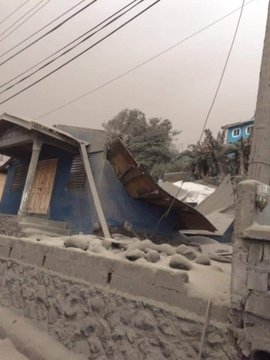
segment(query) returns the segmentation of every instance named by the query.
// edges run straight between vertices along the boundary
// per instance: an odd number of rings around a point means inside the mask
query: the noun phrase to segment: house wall
[[[161,360],[169,359],[174,360],[198,359],[200,344],[204,321],[205,301],[186,297],[185,279],[187,274],[178,270],[168,272],[162,270],[158,272],[149,267],[126,261],[117,260],[76,249],[67,249],[51,244],[38,243],[21,239],[0,237],[0,304],[13,309],[29,318],[68,348],[91,359],[136,360],[156,359]],[[216,320],[214,316],[220,316],[221,309],[211,311],[210,323],[206,331],[203,349],[203,359],[238,360],[234,340],[226,323]],[[168,305],[168,301],[172,301],[173,306]],[[109,281],[108,272],[112,275]]]
[[[246,122],[240,125],[238,125],[228,128],[227,133],[227,143],[233,143],[238,141],[242,138],[245,139],[249,137],[250,136],[246,131],[247,127],[254,124],[254,121],[249,121],[251,122]],[[233,136],[233,130],[237,129],[238,127],[240,130],[240,132],[239,136]]]
[[[21,164],[25,163],[27,167],[26,161],[20,161],[22,162],[17,162],[17,163],[10,166],[8,170],[5,184],[2,196],[0,203],[0,213],[8,214],[13,215],[17,215],[19,208],[21,200],[23,188],[23,186],[21,190],[12,191],[11,187],[13,182],[14,177],[17,164]]]
[[[101,197],[106,219],[111,226],[117,228],[122,228],[125,221],[129,222],[137,232],[145,234],[153,234],[153,233],[166,236],[172,236],[174,232],[174,227],[177,222],[177,217],[175,212],[172,209],[165,218],[164,214],[169,208],[151,204],[141,200],[136,200],[130,196],[116,176],[109,162],[105,160],[101,189]]]
[[[90,223],[89,218],[95,218],[95,210],[93,206],[89,206],[89,201],[87,193],[86,184],[84,189],[73,191],[67,189],[67,186],[70,174],[70,170],[72,161],[72,155],[60,150],[57,151],[53,150],[48,146],[44,145],[40,157],[40,161],[48,158],[58,158],[58,165],[51,200],[48,218],[51,220],[62,221],[66,221],[70,224],[72,232],[83,232],[88,233],[92,232],[94,220]],[[0,202],[0,212],[6,214],[16,215],[18,212],[22,196],[23,188],[19,191],[12,191],[11,186],[13,182],[16,168],[16,165],[12,165],[8,171],[7,178],[2,198]]]
[[[141,200],[132,199],[116,176],[110,164],[105,158],[103,150],[98,152],[89,154],[89,157],[94,178],[108,225],[116,231],[123,228],[123,226],[126,221],[132,225],[136,233],[149,234],[157,234],[163,236],[172,236],[174,232],[174,227],[179,218],[173,209],[165,218],[164,213],[169,209],[166,207],[156,206]],[[95,226],[98,220],[94,203],[87,180],[83,189],[71,190],[67,188],[72,161],[72,155],[60,150],[56,152],[48,146],[43,146],[40,160],[51,158],[58,158],[58,163],[48,216],[49,220],[62,221],[66,221],[69,225],[72,233],[77,233],[81,232],[86,234],[93,233]],[[11,187],[15,172],[15,167],[11,166],[8,172],[6,184],[2,200],[0,203],[0,212],[3,213],[16,215],[18,212],[23,191],[11,191]]]
[[[52,195],[50,215],[50,219],[54,220],[65,221],[69,223],[72,233],[77,233],[81,232],[87,234],[92,233],[97,219],[96,211],[91,192],[89,189],[88,182],[85,182],[84,188],[75,190],[68,190],[67,186],[70,174],[70,170],[72,159],[70,158],[66,158],[60,160],[56,176],[54,189]],[[89,157],[94,178],[98,191],[102,191],[100,187],[103,171],[104,157],[103,152],[98,152],[89,154]]]
[[[132,225],[136,232],[151,234],[155,232],[160,235],[169,236],[173,234],[174,226],[177,220],[175,212],[171,211],[164,221],[160,221],[161,216],[166,212],[167,208],[155,206],[144,201],[137,200],[130,197],[116,176],[109,162],[105,159],[103,150],[98,152],[89,154],[89,157],[96,186],[99,194],[106,220],[110,228],[116,230],[122,229],[126,220]],[[50,214],[50,220],[68,221],[71,228],[72,233],[76,233],[81,232],[87,234],[93,232],[98,219],[92,195],[86,180],[84,189],[72,191],[67,189],[67,185],[70,172],[71,163],[71,159],[67,158],[62,158],[59,162],[54,189],[52,195]]]

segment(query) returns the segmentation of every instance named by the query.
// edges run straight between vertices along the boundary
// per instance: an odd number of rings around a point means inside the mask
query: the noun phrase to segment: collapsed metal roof
[[[107,146],[107,158],[113,167],[118,178],[123,185],[130,196],[139,200],[144,200],[157,205],[162,206],[169,211],[173,209],[179,216],[176,228],[180,230],[189,229],[204,229],[212,232],[216,230],[214,226],[199,212],[190,206],[172,196],[155,183],[153,179],[143,167],[139,165],[130,152],[120,139],[117,139]]]

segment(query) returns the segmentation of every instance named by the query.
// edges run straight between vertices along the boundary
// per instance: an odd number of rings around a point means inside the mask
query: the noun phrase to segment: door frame
[[[27,205],[26,212],[32,214],[36,216],[48,216],[50,208],[51,199],[55,182],[56,174],[58,166],[58,158],[54,158],[52,159],[45,159],[39,160],[37,166],[34,177],[33,183],[31,187],[28,201]],[[49,171],[48,177],[45,176],[44,169]]]

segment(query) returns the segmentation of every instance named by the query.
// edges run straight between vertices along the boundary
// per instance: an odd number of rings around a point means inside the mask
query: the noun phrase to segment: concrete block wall
[[[235,225],[231,291],[231,319],[238,333],[238,344],[243,354],[248,357],[256,350],[270,352],[270,314],[269,310],[270,306],[270,243],[268,234],[270,229],[268,226],[258,224],[258,220],[262,218],[262,213],[256,207],[256,191],[259,181],[249,180],[240,183],[238,191],[237,214],[238,214]]]
[[[0,255],[14,259],[64,275],[76,278],[98,285],[105,286],[121,291],[140,296],[144,296],[154,300],[161,301],[165,299],[168,304],[177,306],[181,304],[181,294],[184,299],[186,295],[185,284],[188,278],[185,272],[173,270],[169,271],[165,270],[152,268],[146,265],[140,265],[130,262],[116,260],[92,253],[83,251],[79,249],[45,245],[41,243],[20,239],[4,237],[0,239]]]
[[[251,226],[254,220],[256,211],[255,203],[256,189],[257,182],[248,180],[239,184],[236,205],[236,212],[238,215],[236,219],[234,227],[233,248],[232,278],[231,289],[231,302],[233,309],[241,311],[244,309],[247,296],[249,292],[247,287],[248,265],[249,248],[250,244],[243,237],[243,232],[247,227]]]
[[[37,322],[41,327],[71,350],[81,353],[92,359],[167,359],[197,359],[203,326],[204,318],[192,312],[193,306],[197,307],[196,299],[190,299],[188,304],[186,293],[186,274],[175,271],[154,270],[149,267],[123,261],[115,260],[75,249],[67,249],[57,246],[13,238],[0,237],[0,305],[14,308],[21,313]],[[234,340],[226,324],[211,320],[204,346],[203,357],[209,359],[238,359],[234,345]],[[201,306],[201,311],[205,312],[205,307]]]

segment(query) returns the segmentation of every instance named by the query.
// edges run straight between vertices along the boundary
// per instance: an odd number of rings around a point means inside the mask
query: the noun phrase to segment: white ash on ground
[[[223,244],[209,238],[195,237],[189,237],[189,242],[175,246],[166,243],[162,244],[156,244],[149,239],[141,240],[137,238],[130,238],[119,234],[115,234],[112,239],[107,239],[93,235],[77,235],[52,238],[44,236],[33,236],[28,240],[33,241],[38,241],[56,246],[77,248],[83,251],[88,251],[104,257],[109,257],[133,262],[154,268],[170,271],[186,272],[188,277],[187,286],[189,295],[206,299],[212,298],[213,302],[219,304],[229,304],[230,276],[231,269],[230,258],[232,251],[232,246],[229,244]]]
[[[4,339],[0,339],[0,359],[5,360],[29,360],[29,359],[19,352],[18,352],[13,343],[10,339],[6,338]]]

